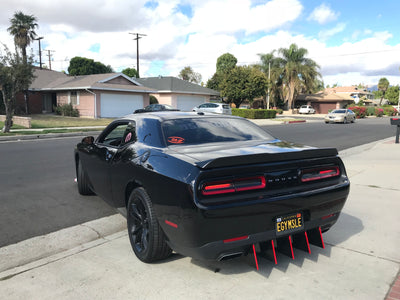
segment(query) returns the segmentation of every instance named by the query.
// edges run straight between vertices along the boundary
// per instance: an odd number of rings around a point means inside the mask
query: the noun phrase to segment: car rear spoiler
[[[197,166],[203,169],[207,169],[223,167],[255,164],[294,160],[315,158],[319,158],[337,156],[338,152],[336,148],[321,148],[317,149],[309,149],[298,151],[289,152],[269,153],[256,154],[236,156],[224,157],[208,160],[197,162],[196,163]]]

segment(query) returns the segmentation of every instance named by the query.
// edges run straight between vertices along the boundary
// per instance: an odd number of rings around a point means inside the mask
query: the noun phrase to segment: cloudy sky
[[[38,35],[44,37],[41,42],[43,50],[51,50],[51,65],[54,70],[67,70],[70,59],[76,56],[87,57],[111,66],[117,72],[127,67],[136,67],[136,42],[132,33],[146,34],[139,40],[140,62],[140,77],[161,76],[177,76],[185,66],[191,66],[193,70],[200,73],[205,83],[214,73],[218,56],[228,52],[236,56],[239,65],[259,63],[259,53],[267,53],[280,48],[288,48],[292,42],[309,50],[308,56],[318,63],[326,85],[338,84],[342,86],[358,84],[375,85],[381,77],[386,77],[392,85],[400,84],[400,22],[398,16],[400,12],[400,0],[367,1],[362,0],[332,0],[328,1],[306,0],[109,0],[16,0],[10,1],[0,0],[0,42],[14,49],[12,37],[6,32],[15,11],[37,16],[39,27],[36,31]],[[38,41],[30,46],[38,62]],[[42,60],[48,65],[48,51],[43,51]]]

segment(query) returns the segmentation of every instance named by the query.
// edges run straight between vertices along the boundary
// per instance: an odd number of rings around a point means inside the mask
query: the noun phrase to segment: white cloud
[[[0,14],[0,42],[8,44],[10,51],[14,49],[13,41],[6,29],[13,14],[17,10],[37,16],[39,25],[38,34],[44,37],[41,48],[54,50],[52,68],[58,70],[67,70],[71,57],[78,56],[87,57],[111,66],[117,71],[127,67],[136,67],[136,42],[128,32],[137,32],[146,34],[139,42],[141,76],[178,75],[180,70],[186,66],[191,66],[194,71],[201,73],[205,83],[215,72],[217,58],[228,51],[236,56],[240,65],[260,62],[258,53],[265,53],[282,48],[287,48],[292,42],[309,50],[309,58],[314,59],[320,66],[326,84],[338,83],[344,85],[356,84],[362,82],[369,83],[384,74],[394,84],[400,83],[399,76],[393,76],[400,65],[400,44],[390,47],[389,40],[394,37],[389,31],[375,32],[361,28],[352,30],[354,39],[333,47],[324,42],[336,34],[347,30],[346,23],[341,23],[330,29],[320,32],[318,36],[308,36],[291,32],[292,24],[295,30],[304,8],[299,0],[272,0],[258,1],[242,0],[238,1],[224,0],[159,0],[157,5],[146,8],[146,0],[113,0],[60,1],[39,0],[35,1],[16,0],[3,4]],[[176,6],[181,3],[191,6],[193,16],[190,18],[177,11]],[[336,19],[339,14],[332,12],[316,20],[324,21]],[[93,45],[99,45],[99,52],[89,51]],[[31,46],[36,54],[38,50],[38,43],[34,42]],[[43,55],[42,60],[48,65],[48,57]]]
[[[324,3],[314,9],[308,18],[308,20],[316,21],[317,22],[322,25],[332,21],[334,21],[338,18],[339,14],[338,12],[334,12],[329,6]]]
[[[334,27],[330,29],[320,31],[319,34],[319,38],[324,41],[325,41],[337,34],[344,31],[346,27],[346,24],[344,23],[339,23]]]

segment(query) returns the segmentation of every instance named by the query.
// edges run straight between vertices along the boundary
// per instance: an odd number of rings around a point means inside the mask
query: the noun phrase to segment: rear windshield
[[[211,143],[256,140],[271,140],[275,139],[259,127],[249,121],[244,119],[226,118],[202,118],[200,119],[183,119],[167,120],[162,123],[162,128],[165,140],[168,146],[173,145],[189,145]]]

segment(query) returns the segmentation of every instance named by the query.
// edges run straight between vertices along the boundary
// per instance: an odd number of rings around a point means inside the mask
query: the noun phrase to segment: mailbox
[[[390,121],[391,121],[391,125],[395,125],[399,126],[400,124],[400,117],[392,117]]]
[[[395,125],[397,127],[396,132],[396,138],[395,143],[399,143],[400,126],[400,116],[396,117],[392,117],[390,121],[391,123],[391,125]]]

